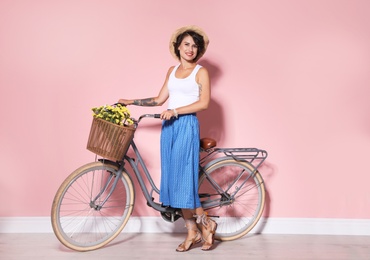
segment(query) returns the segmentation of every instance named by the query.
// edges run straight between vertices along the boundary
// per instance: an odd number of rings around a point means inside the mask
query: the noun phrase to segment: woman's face
[[[178,49],[180,53],[180,57],[185,60],[188,61],[192,61],[196,58],[198,50],[198,46],[195,43],[193,39],[190,35],[188,35],[184,37]]]

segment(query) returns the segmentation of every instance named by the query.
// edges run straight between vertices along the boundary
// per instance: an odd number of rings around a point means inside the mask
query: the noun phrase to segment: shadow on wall
[[[218,143],[222,143],[225,135],[224,119],[223,114],[223,108],[212,96],[210,104],[207,110],[201,112],[197,114],[200,124],[200,134],[201,138],[206,137],[215,139]],[[202,66],[204,66],[208,71],[210,76],[211,84],[211,89],[214,90],[218,85],[218,80],[222,74],[221,69],[210,61],[205,59],[200,62]]]

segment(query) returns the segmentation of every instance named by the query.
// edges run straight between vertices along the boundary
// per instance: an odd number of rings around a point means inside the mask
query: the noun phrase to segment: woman
[[[201,206],[198,193],[199,137],[199,126],[196,113],[208,108],[210,100],[210,82],[208,71],[196,63],[206,51],[209,41],[207,35],[197,26],[186,26],[175,31],[171,38],[170,45],[170,52],[180,63],[169,68],[165,81],[157,97],[132,100],[122,99],[118,101],[127,105],[150,106],[160,106],[168,100],[168,109],[162,112],[160,116],[163,121],[161,136],[161,175],[160,200],[163,205],[181,209],[188,232],[186,240],[177,247],[176,251],[183,252],[189,250],[193,244],[204,241],[202,250],[210,250],[213,245],[215,231],[217,227],[217,223],[208,217]],[[198,230],[198,223],[202,231]]]

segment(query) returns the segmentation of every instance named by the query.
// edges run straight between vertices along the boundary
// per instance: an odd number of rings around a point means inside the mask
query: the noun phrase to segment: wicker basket
[[[105,158],[112,159],[118,161],[122,160],[123,157],[127,151],[131,141],[134,136],[135,129],[133,126],[131,127],[117,125],[102,119],[96,118],[94,116],[92,123],[88,140],[87,147],[88,150],[96,154]]]

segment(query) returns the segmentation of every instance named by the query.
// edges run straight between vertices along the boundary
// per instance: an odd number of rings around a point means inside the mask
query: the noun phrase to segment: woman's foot
[[[204,242],[201,249],[205,251],[210,250],[211,250],[214,243],[214,240],[215,232],[217,228],[217,224],[214,220],[210,219],[209,218],[208,228],[206,228],[204,227],[202,234],[204,241]]]
[[[201,242],[202,238],[202,236],[200,232],[197,227],[196,223],[194,219],[188,219],[186,220],[185,221],[185,225],[188,230],[188,234],[186,240],[179,245],[176,250],[178,252],[183,252],[187,251],[195,244]]]
[[[192,238],[188,239],[188,238],[177,247],[176,251],[179,252],[185,252],[189,250],[192,246],[200,242],[201,242],[202,238],[201,234],[199,232]]]
[[[197,220],[196,222],[202,225],[202,237],[204,241],[204,242],[201,249],[205,251],[211,250],[214,243],[214,240],[215,232],[217,228],[217,223],[213,220],[209,218],[206,214],[203,214],[199,216],[196,216]]]

